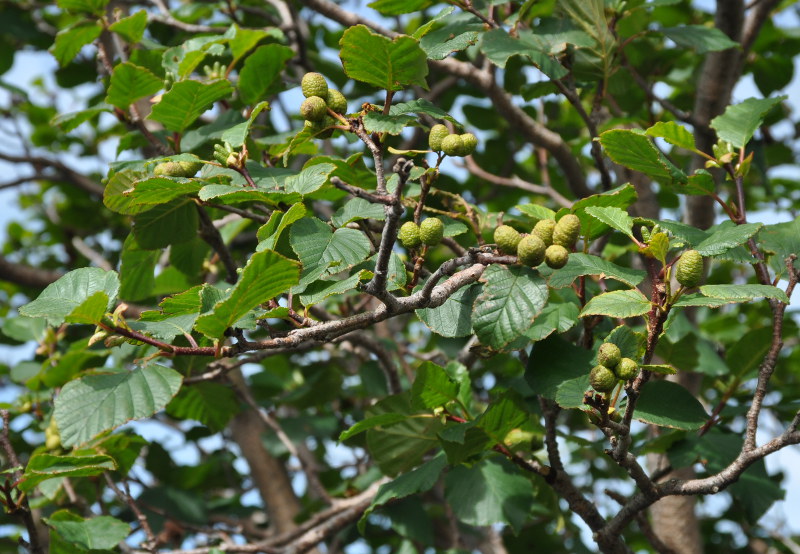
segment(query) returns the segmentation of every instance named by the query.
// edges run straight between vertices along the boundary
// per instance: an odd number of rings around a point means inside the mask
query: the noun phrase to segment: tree
[[[725,0],[710,14],[684,0],[513,2],[379,0],[356,11],[326,0],[182,4],[63,0],[4,4],[3,71],[21,50],[49,51],[59,63],[55,88],[40,96],[4,81],[12,101],[3,126],[9,146],[0,155],[17,173],[0,188],[19,188],[18,204],[31,217],[8,225],[0,261],[5,345],[37,345],[29,360],[3,367],[2,380],[17,392],[1,412],[5,546],[36,552],[306,552],[325,545],[328,551],[422,551],[725,552],[795,548],[793,538],[758,520],[783,494],[780,475],[767,474],[764,458],[800,442],[797,324],[786,312],[800,273],[797,180],[773,169],[795,163],[792,106],[780,92],[790,83],[800,40],[775,22],[793,2]],[[187,447],[176,453],[133,421],[150,421]],[[73,88],[86,98],[75,112],[56,108]],[[735,85],[751,74],[756,87],[746,99],[732,98]],[[694,517],[695,502],[707,503],[706,518]]]

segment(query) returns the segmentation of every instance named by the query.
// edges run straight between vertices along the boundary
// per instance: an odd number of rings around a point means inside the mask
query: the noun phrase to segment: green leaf
[[[634,331],[628,325],[620,325],[613,329],[606,337],[604,342],[609,342],[617,345],[620,349],[622,357],[627,357],[635,360],[639,360],[643,354],[646,338],[644,334]]]
[[[408,415],[396,413],[382,413],[382,414],[367,418],[358,422],[339,435],[339,442],[343,442],[354,436],[373,428],[378,427],[391,425],[403,421],[409,417]]]
[[[296,221],[302,218],[306,213],[305,206],[301,203],[296,203],[284,213],[278,210],[273,211],[268,222],[261,227],[257,233],[257,237],[260,241],[255,251],[260,251],[268,249],[274,249],[283,231]]]
[[[366,219],[374,219],[380,221],[385,220],[385,214],[384,207],[379,204],[374,204],[365,199],[357,197],[350,200],[331,217],[331,223],[338,228],[346,226],[349,223]]]
[[[147,69],[127,62],[116,65],[111,76],[110,83],[105,101],[110,104],[125,110],[133,103],[141,98],[155,94],[163,87],[163,81]]]
[[[33,341],[40,342],[45,338],[47,327],[46,320],[41,318],[25,317],[5,317],[0,327],[4,335],[20,342]]]
[[[649,138],[640,132],[622,129],[613,129],[600,134],[599,140],[606,153],[614,162],[633,170],[638,171],[656,179],[671,180],[672,176],[666,158],[658,151]]]
[[[450,338],[467,336],[472,334],[472,318],[473,308],[476,299],[481,292],[481,286],[476,283],[468,287],[462,287],[453,294],[439,307],[430,309],[421,309],[416,311],[417,316],[435,333]]]
[[[37,451],[29,460],[19,487],[23,491],[30,491],[40,483],[48,479],[68,477],[83,477],[101,474],[106,471],[112,471],[118,468],[111,456],[99,454],[87,454],[59,456]]]
[[[447,464],[446,458],[443,454],[439,453],[430,460],[411,471],[401,475],[392,481],[381,485],[376,495],[358,523],[359,529],[362,533],[368,516],[378,507],[392,500],[403,498],[410,495],[428,491],[436,484],[442,471]]]
[[[633,224],[633,219],[629,216],[627,212],[617,207],[609,206],[607,207],[586,207],[586,213],[611,227],[624,233],[632,239],[634,238],[632,230]]]
[[[332,233],[330,227],[318,219],[314,218],[303,218],[295,223],[291,228],[290,239],[291,245],[303,265],[303,278],[316,278],[331,267],[330,273],[337,273],[350,268],[364,260],[370,253],[371,244],[364,234],[355,229],[341,228]]]
[[[302,294],[300,294],[300,301],[303,306],[308,307],[312,306],[321,302],[330,296],[339,295],[356,288],[366,272],[367,271],[360,271],[344,279],[322,280],[316,281],[307,286]]]
[[[209,427],[212,432],[218,432],[223,430],[232,417],[240,411],[240,404],[236,395],[231,388],[218,383],[206,382],[202,382],[182,387],[180,391],[169,403],[166,407],[167,414],[174,418],[188,420],[196,420]]]
[[[284,184],[286,192],[294,192],[306,196],[320,189],[328,180],[336,168],[333,164],[324,163],[309,166],[305,168],[298,174],[287,177]]]
[[[155,283],[154,271],[161,252],[152,250],[147,250],[140,248],[133,233],[126,237],[121,254],[120,277],[121,284],[120,289],[120,298],[130,301],[139,301],[151,296]]]
[[[259,29],[243,29],[234,23],[231,27],[228,32],[233,31],[233,36],[229,41],[229,46],[233,59],[234,64],[242,57],[255,47],[261,40],[271,36],[275,36],[271,29],[267,30]]]
[[[786,100],[788,96],[782,96],[771,98],[761,99],[749,98],[738,104],[728,106],[723,114],[712,119],[710,126],[716,130],[719,139],[730,143],[736,148],[744,148],[763,121],[765,116],[777,105]]]
[[[760,327],[749,331],[739,338],[737,340],[726,353],[726,362],[730,369],[732,374],[742,377],[760,366],[768,352],[771,346],[772,340],[772,327]]]
[[[110,310],[117,297],[120,283],[116,272],[91,267],[78,269],[68,273],[46,287],[35,300],[19,308],[20,315],[31,317],[44,317],[50,326],[57,326],[64,322],[68,316],[88,299],[97,293],[102,292],[108,297],[106,309]]]
[[[445,476],[445,497],[457,518],[464,523],[483,526],[504,523],[518,531],[528,519],[534,496],[532,482],[520,473],[511,463],[503,459],[487,458],[470,467],[460,466],[454,468]]]
[[[433,0],[377,0],[367,4],[369,7],[375,9],[383,15],[388,16],[400,15],[408,13],[413,13],[421,10],[429,6]]]
[[[421,366],[417,368],[414,382],[411,391],[411,401],[413,409],[426,410],[433,410],[458,399],[459,384],[448,375],[442,367],[430,362],[424,362]]]
[[[569,73],[553,56],[549,55],[549,45],[538,40],[532,32],[521,32],[518,37],[512,37],[503,29],[495,29],[488,32],[483,33],[481,40],[481,51],[496,65],[501,68],[505,68],[509,58],[516,55],[521,55],[526,57],[544,73],[552,79],[560,79]]]
[[[258,115],[265,109],[271,108],[268,102],[262,101],[255,106],[251,112],[250,116],[247,120],[228,129],[222,133],[221,140],[230,144],[234,148],[239,148],[243,145],[249,134],[252,125]]]
[[[57,0],[58,7],[72,13],[82,13],[96,15],[101,15],[103,12],[109,0]]]
[[[113,31],[123,37],[130,43],[134,44],[141,41],[147,24],[147,12],[143,9],[130,16],[120,19],[109,26],[109,30]]]
[[[703,256],[714,256],[722,254],[735,247],[746,242],[751,237],[762,227],[762,223],[751,223],[739,225],[728,223],[720,226],[707,238],[695,246],[696,250]]]
[[[671,121],[666,122],[658,122],[645,131],[646,136],[663,138],[666,142],[687,150],[696,151],[695,141],[693,135],[683,126]]]
[[[651,380],[642,387],[634,415],[639,421],[664,427],[688,430],[696,430],[706,423],[708,416],[699,401],[685,388],[673,382],[661,380],[656,382]]]
[[[190,195],[196,195],[203,186],[203,182],[198,180],[192,180],[181,178],[152,177],[135,181],[132,188],[127,190],[122,193],[128,200],[125,210],[130,211],[147,211],[160,204],[165,204],[180,197]],[[185,161],[197,161],[199,158],[191,158],[184,156]]]
[[[83,47],[92,42],[99,37],[102,31],[102,27],[96,23],[82,24],[62,30],[58,32],[53,46],[51,50],[53,55],[62,67],[71,62]]]
[[[415,411],[411,406],[409,392],[387,397],[367,409],[367,417],[390,413],[404,414],[406,418],[400,422],[380,428],[368,429],[366,438],[367,448],[380,469],[387,475],[395,475],[418,465],[426,453],[439,444],[437,434],[442,427],[441,419],[428,412]]]
[[[60,114],[56,115],[51,121],[51,125],[60,127],[65,132],[69,132],[75,129],[83,123],[89,121],[102,113],[108,113],[112,110],[110,106],[91,108],[84,110]]]
[[[649,312],[651,308],[651,302],[637,289],[629,289],[609,292],[598,295],[591,299],[584,307],[580,315],[582,318],[591,315],[603,315],[611,317],[626,318],[643,315]]]
[[[679,222],[670,220],[646,220],[653,224],[658,224],[662,229],[667,231],[679,239],[686,242],[690,246],[696,246],[708,238],[708,233],[693,226]]]
[[[110,304],[109,298],[107,293],[103,291],[97,291],[86,299],[69,314],[65,318],[65,323],[84,324],[92,324],[96,325],[101,322]]]
[[[121,370],[115,373],[90,375],[67,383],[56,398],[54,415],[61,435],[61,441],[66,447],[84,443],[100,433],[111,430],[131,420],[148,417],[161,410],[178,391],[182,382],[182,375],[171,369],[157,364],[129,371]]]
[[[549,292],[545,281],[534,271],[528,268],[520,267],[507,268],[500,265],[491,265],[485,271],[482,278],[486,283],[482,293],[476,302],[472,320],[474,331],[483,344],[499,349],[521,336],[529,329],[535,318],[546,304]]]
[[[748,298],[713,298],[701,295],[702,294],[690,294],[688,295],[682,295],[678,301],[673,304],[674,307],[702,307],[717,308],[729,304],[746,302]]]
[[[199,222],[199,218],[196,204],[189,199],[179,198],[167,203],[158,205],[147,211],[135,216],[134,221],[133,232],[140,247],[144,249],[158,249],[174,244],[191,240],[196,236]]]
[[[686,184],[680,184],[672,190],[680,194],[699,195],[710,195],[716,191],[716,183],[712,175],[706,169],[697,169],[695,173],[689,176]]]
[[[586,209],[593,206],[613,206],[622,209],[626,209],[636,201],[637,195],[635,189],[632,185],[627,184],[600,194],[593,195],[579,200],[573,204],[571,212],[578,216],[581,221],[581,235],[591,240],[605,234],[609,228],[606,224],[587,214]],[[560,210],[560,214],[567,213],[567,210]]]
[[[647,371],[664,375],[672,375],[677,373],[677,369],[672,366],[663,364],[640,364],[640,369]]]
[[[59,520],[55,518],[48,518],[44,521],[65,541],[76,548],[87,549],[113,549],[131,533],[130,525],[113,517],[107,516],[98,516],[87,519],[80,519],[79,521]]]
[[[215,339],[221,338],[224,332],[252,309],[287,291],[298,282],[299,271],[296,263],[269,249],[254,254],[243,269],[238,281],[228,297],[216,303],[211,311],[198,318],[195,328],[210,338]]]
[[[784,291],[774,286],[769,285],[753,284],[740,285],[732,284],[726,285],[704,285],[700,287],[700,293],[708,297],[723,299],[745,299],[749,300],[760,297],[772,298],[789,305],[789,299]]]
[[[106,185],[104,192],[103,202],[106,207],[115,212],[125,215],[134,215],[150,209],[152,205],[136,205],[128,196],[128,191],[131,191],[135,182],[139,179],[146,178],[145,174],[139,172],[129,171],[118,171],[111,177]]]
[[[192,80],[188,80],[175,83],[169,91],[163,94],[160,101],[154,105],[149,118],[161,122],[168,130],[181,133],[185,130],[216,101],[228,97],[232,91],[232,87],[229,81],[222,80],[207,84]]]
[[[267,44],[259,47],[247,57],[240,72],[238,86],[242,100],[248,104],[253,104],[275,93],[282,84],[280,77],[288,60],[294,56],[294,52],[289,47],[277,44]]]
[[[730,48],[739,47],[739,43],[733,41],[719,29],[707,27],[700,25],[685,25],[678,27],[671,27],[662,29],[661,32],[668,38],[675,42],[678,46],[695,49],[698,54],[704,54],[708,52],[725,50]]]
[[[176,336],[190,334],[200,313],[207,311],[219,300],[221,293],[215,288],[208,285],[194,287],[176,295],[164,299],[160,304],[161,310],[151,310],[143,312],[139,321],[129,322],[130,326],[134,329],[163,340],[172,341]]]
[[[778,277],[787,272],[786,260],[791,254],[800,252],[800,216],[792,221],[764,226],[758,236],[759,241],[764,252],[768,254],[768,263]],[[800,269],[800,258],[793,262],[795,268]]]
[[[395,116],[389,115],[384,115],[381,113],[372,111],[363,116],[364,126],[368,133],[387,133],[393,135],[399,135],[406,126],[416,123],[417,117],[406,115],[399,115]]]
[[[537,222],[544,219],[555,219],[556,212],[544,206],[537,204],[522,204],[514,207],[524,214],[530,217]]]
[[[598,275],[607,279],[614,279],[630,286],[635,287],[645,279],[646,272],[642,270],[632,269],[617,265],[597,256],[580,253],[571,253],[565,267],[552,273],[548,280],[549,287],[557,289],[570,286],[577,277],[588,275]]]
[[[586,391],[590,389],[590,383],[589,372],[584,373],[584,374],[572,379],[567,380],[560,384],[556,392],[555,400],[559,407],[566,409],[585,409],[584,399]]]
[[[666,256],[670,247],[670,241],[668,237],[665,233],[654,233],[651,237],[646,248],[642,252],[660,261],[662,265],[666,265]]]
[[[425,78],[428,74],[427,57],[416,40],[408,36],[402,35],[392,40],[371,32],[365,25],[357,25],[346,29],[340,41],[340,55],[344,70],[348,77],[361,81],[385,90],[397,91],[417,84],[427,90]]]
[[[578,322],[579,310],[578,306],[570,302],[556,303],[550,302],[536,318],[533,325],[525,334],[529,338],[533,341],[539,341],[546,338],[555,332],[563,333],[569,330]]]
[[[459,123],[446,112],[428,100],[420,98],[406,102],[400,102],[391,106],[389,112],[389,116],[396,116],[413,113],[420,115],[427,115],[440,120],[445,119],[457,124]]]
[[[525,378],[534,393],[550,399],[555,399],[559,387],[570,380],[584,376],[588,376],[591,366],[593,355],[591,351],[579,347],[565,340],[558,335],[552,335],[545,340],[535,343],[531,352],[525,374]]]
[[[454,52],[459,52],[478,42],[479,36],[484,30],[484,24],[476,17],[467,13],[459,13],[444,20],[445,24],[433,31],[426,33],[420,40],[420,45],[429,59],[438,60],[444,59]]]

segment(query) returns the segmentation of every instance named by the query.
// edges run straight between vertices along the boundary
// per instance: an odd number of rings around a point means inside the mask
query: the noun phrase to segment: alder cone
[[[456,134],[450,134],[444,138],[441,143],[441,149],[447,156],[463,156],[464,146],[461,136]]]
[[[328,89],[326,100],[327,106],[333,111],[340,114],[343,114],[347,112],[347,101],[345,96],[339,91],[335,89]]]
[[[420,233],[420,228],[412,221],[408,221],[402,225],[398,233],[398,238],[403,246],[406,248],[415,248],[421,244]]]
[[[307,121],[317,122],[323,119],[327,113],[327,105],[324,99],[318,96],[311,96],[302,103],[300,109],[301,116]]]
[[[599,364],[611,369],[615,368],[621,360],[621,350],[616,344],[607,342],[602,344],[598,350],[597,359]]]
[[[429,135],[429,146],[432,151],[442,151],[442,143],[445,137],[449,136],[449,131],[445,125],[441,124],[435,124],[431,129]]]
[[[620,380],[628,381],[637,378],[639,371],[639,365],[635,360],[628,358],[622,358],[619,362],[614,370],[615,373]]]
[[[609,392],[613,390],[616,385],[618,380],[617,377],[612,370],[602,365],[597,365],[590,371],[590,384],[597,392]]]
[[[470,133],[460,134],[460,136],[463,146],[463,151],[462,155],[466,156],[472,154],[475,150],[477,146],[478,142],[477,138],[474,134]]]
[[[433,246],[440,243],[443,237],[444,225],[440,219],[436,218],[427,218],[420,224],[419,231],[419,236],[422,243],[429,246]]]
[[[548,246],[545,252],[545,262],[547,266],[553,269],[558,269],[562,268],[567,264],[569,256],[569,251],[561,245],[555,244]]]
[[[556,225],[556,221],[551,219],[544,219],[537,222],[533,228],[532,233],[540,237],[547,247],[553,245],[553,235]]]
[[[574,246],[580,234],[581,226],[579,218],[573,214],[565,214],[556,224],[553,231],[553,244],[557,244],[569,249]]]
[[[522,238],[519,232],[507,225],[500,225],[494,232],[494,240],[501,252],[508,254],[516,254],[518,246]]]
[[[182,168],[179,162],[168,161],[157,164],[154,170],[154,175],[158,176],[179,177],[183,177],[185,172],[183,166]]]
[[[678,283],[687,288],[694,287],[700,284],[703,274],[703,257],[697,250],[687,250],[682,255],[677,264],[676,277]]]
[[[534,267],[539,265],[544,261],[546,249],[544,242],[537,235],[527,235],[520,240],[517,249],[517,254],[519,262],[530,267]]]
[[[304,75],[301,81],[301,88],[303,95],[307,98],[314,96],[317,96],[324,99],[328,97],[328,87],[326,79],[320,73],[310,72]]]

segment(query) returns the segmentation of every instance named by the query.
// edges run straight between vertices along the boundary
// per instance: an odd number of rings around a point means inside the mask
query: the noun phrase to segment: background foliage
[[[79,0],[1,3],[0,72],[33,53],[58,60],[56,73],[27,87],[4,79],[3,159],[14,169],[0,188],[14,190],[25,219],[8,223],[0,256],[1,338],[9,353],[32,352],[24,360],[0,365],[3,387],[3,546],[11,551],[290,552],[564,551],[755,552],[796,550],[797,531],[761,518],[784,495],[782,474],[768,474],[763,458],[800,442],[797,324],[787,307],[798,276],[797,117],[785,94],[800,46],[796,31],[777,24],[798,10],[792,1],[719,1],[712,13],[683,0],[376,1],[365,7],[321,0],[176,3]],[[564,268],[526,267],[495,247],[493,232],[502,223],[528,234],[539,220],[558,219],[569,213],[579,217],[581,237]],[[301,77],[317,70],[347,98],[347,109],[311,126],[299,117]],[[614,343],[644,370],[605,395],[591,391],[589,373],[603,342]],[[453,133],[475,133],[480,143],[470,156],[448,156],[428,150],[428,130],[441,122]],[[405,249],[395,240],[401,223],[440,217],[445,238],[437,245]],[[704,256],[702,285],[684,287],[675,281],[676,262],[690,248]]]

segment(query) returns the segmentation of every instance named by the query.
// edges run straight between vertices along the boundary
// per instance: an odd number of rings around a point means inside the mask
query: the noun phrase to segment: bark
[[[289,476],[284,465],[267,451],[261,439],[266,427],[257,413],[248,408],[244,408],[230,423],[231,433],[249,467],[253,481],[260,494],[272,528],[276,534],[282,534],[297,528],[295,519],[300,511],[300,504],[292,488]],[[229,373],[229,377],[236,388],[247,387],[240,371],[237,369]]]

